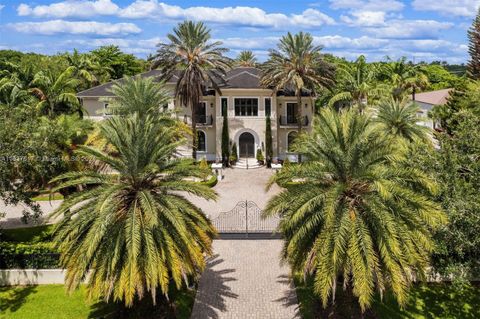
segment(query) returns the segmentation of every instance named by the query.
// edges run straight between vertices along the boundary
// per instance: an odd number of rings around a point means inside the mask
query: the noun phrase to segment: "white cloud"
[[[113,15],[125,18],[135,19],[146,18],[160,21],[171,20],[182,20],[187,19],[204,21],[213,23],[259,27],[267,27],[280,28],[292,26],[305,27],[318,27],[324,25],[331,25],[335,23],[334,19],[316,9],[309,8],[299,14],[268,13],[260,8],[243,6],[221,8],[201,6],[183,8],[176,5],[171,5],[155,0],[137,0],[122,9],[110,0],[68,0],[61,2],[53,3],[49,5],[30,6],[26,4],[20,4],[17,9],[18,14],[22,16],[49,17],[61,18],[72,17],[88,17],[104,15]]]
[[[379,48],[388,44],[389,40],[373,38],[367,36],[363,36],[358,38],[353,38],[336,35],[330,35],[328,36],[323,36],[313,37],[316,44],[322,45],[326,49],[354,49],[358,50],[363,49],[372,49]]]
[[[395,0],[329,0],[331,8],[336,9],[348,9],[354,11],[382,11],[384,12],[399,11],[403,10],[404,6],[403,2]]]
[[[473,17],[475,16],[480,5],[480,0],[420,0],[413,0],[412,5],[415,10],[424,11],[434,11],[440,13],[444,15],[450,15],[468,17]]]
[[[103,36],[116,36],[132,34],[137,34],[141,32],[141,29],[134,24],[130,23],[105,23],[90,21],[76,21],[52,20],[51,21],[39,22],[28,22],[14,23],[7,25],[16,31],[23,33],[48,35],[64,33],[71,34],[91,34]]]
[[[5,6],[1,4],[0,4],[0,12]]]
[[[85,1],[83,0],[68,0],[70,1],[59,2],[48,5],[40,5],[32,7],[23,3],[18,6],[17,11],[18,15],[23,16],[46,17],[62,18],[71,17],[89,17],[97,15],[113,15],[118,13],[120,9],[117,5],[110,0]]]
[[[341,16],[341,20],[347,24],[351,26],[369,27],[383,25],[385,24],[385,19],[386,13],[381,11],[355,11],[351,13],[352,17],[343,15]]]
[[[334,19],[323,13],[315,9],[310,8],[299,14],[286,15],[281,13],[268,13],[259,8],[242,6],[217,8],[200,6],[184,8],[174,5],[170,5],[154,0],[138,0],[133,3],[121,11],[120,16],[126,18],[138,18],[171,19],[176,20],[185,19],[200,20],[208,22],[223,24],[244,25],[258,27],[273,27],[277,28],[290,26],[313,27],[318,27],[324,25],[330,25],[335,23]]]
[[[366,28],[366,31],[380,38],[407,39],[434,39],[439,37],[442,30],[446,30],[451,28],[454,24],[447,22],[441,22],[433,20],[389,20],[384,27]]]

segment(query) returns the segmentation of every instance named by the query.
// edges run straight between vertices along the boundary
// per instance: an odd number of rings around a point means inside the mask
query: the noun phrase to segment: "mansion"
[[[297,133],[298,120],[302,120],[302,124],[306,131],[310,129],[313,116],[315,99],[308,94],[304,94],[301,105],[297,105],[296,98],[292,92],[274,91],[260,87],[261,70],[251,67],[238,67],[227,72],[226,76],[217,83],[221,90],[221,95],[213,89],[207,87],[194,116],[191,110],[173,99],[175,85],[178,78],[174,75],[166,83],[167,88],[171,89],[172,99],[169,104],[164,106],[175,113],[178,119],[190,124],[193,115],[196,119],[198,134],[198,143],[197,160],[205,158],[209,161],[221,160],[221,146],[223,121],[226,115],[231,143],[236,145],[239,158],[254,158],[259,149],[265,155],[266,118],[271,117],[273,159],[283,159],[287,158],[291,161],[296,161],[296,155],[291,152],[291,145]],[[100,120],[108,116],[106,112],[109,98],[115,98],[111,90],[114,83],[121,83],[121,79],[85,90],[77,94],[86,112],[86,117],[95,120]],[[150,77],[160,79],[160,70],[153,70],[139,75],[144,78]],[[178,150],[186,156],[191,156],[191,149]],[[302,117],[297,119],[297,109],[301,107]]]

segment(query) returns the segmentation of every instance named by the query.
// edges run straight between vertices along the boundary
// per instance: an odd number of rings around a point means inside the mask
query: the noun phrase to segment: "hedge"
[[[45,242],[31,244],[13,243],[3,242],[5,243],[0,243],[0,269],[44,269],[59,268],[59,259],[60,255],[58,251],[54,248],[53,243],[43,243]]]

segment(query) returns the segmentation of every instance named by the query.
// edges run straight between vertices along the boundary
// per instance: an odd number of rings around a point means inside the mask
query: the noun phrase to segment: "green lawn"
[[[475,319],[480,318],[480,286],[478,285],[460,290],[455,290],[452,285],[445,283],[437,284],[420,284],[413,287],[410,292],[410,299],[408,305],[403,309],[400,308],[391,294],[387,294],[382,301],[377,297],[371,310],[365,314],[365,318],[380,318],[399,319],[403,318],[416,319],[452,318],[459,319]],[[322,318],[327,316],[323,311],[319,300],[313,293],[313,284],[311,280],[306,283],[302,283],[300,276],[296,276],[295,280],[297,296],[300,304],[300,311],[304,319],[311,319]],[[340,294],[337,298],[336,315],[329,315],[329,318],[360,318],[357,307],[353,306],[351,301],[346,302]]]
[[[85,296],[85,288],[82,287],[71,295],[65,294],[65,289],[63,285],[42,285],[40,286],[34,286],[0,287],[0,319],[52,319],[115,318],[119,317],[118,306],[112,304],[108,305],[102,302],[87,302]],[[182,291],[175,293],[171,293],[170,298],[175,301],[177,314],[177,318],[184,319],[189,319],[194,300],[195,292],[191,291]],[[153,308],[148,300],[148,302],[143,304],[133,311],[129,311],[125,318],[134,319],[164,318],[164,312],[159,307]]]
[[[52,232],[54,225],[40,225],[42,226],[29,227],[25,228],[7,229],[1,230],[2,236],[3,236],[2,240],[6,241],[17,242],[29,242],[34,243],[42,241],[50,241]]]

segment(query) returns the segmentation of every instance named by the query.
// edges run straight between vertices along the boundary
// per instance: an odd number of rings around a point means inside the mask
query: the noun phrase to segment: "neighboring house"
[[[434,122],[431,118],[428,117],[428,112],[431,111],[434,106],[439,105],[445,105],[452,90],[453,89],[442,89],[442,90],[420,93],[415,94],[415,103],[419,105],[420,109],[418,114],[421,119],[418,124],[426,126],[432,129],[438,128],[438,124]]]
[[[231,145],[236,142],[239,158],[255,157],[259,148],[265,155],[265,141],[266,117],[271,116],[272,136],[273,140],[272,145],[274,158],[296,160],[296,155],[290,152],[292,143],[297,133],[297,107],[301,108],[303,125],[306,130],[310,130],[315,100],[310,94],[304,93],[301,105],[297,106],[296,98],[292,92],[276,92],[260,87],[261,70],[251,67],[239,67],[229,71],[224,78],[218,81],[221,91],[220,95],[207,86],[205,94],[202,99],[196,113],[198,136],[198,144],[197,159],[205,158],[210,161],[221,160],[221,143],[223,119],[223,115],[227,114]],[[84,91],[77,94],[89,118],[100,120],[106,117],[106,108],[109,99],[114,97],[110,90],[114,82],[110,82]],[[165,107],[176,112],[178,118],[189,124],[191,123],[191,109],[182,105],[172,98],[171,102]],[[160,78],[160,71],[154,70],[138,75],[142,77]],[[173,94],[177,78],[175,75],[165,83]],[[184,149],[180,152],[186,156],[191,155],[191,150]]]

